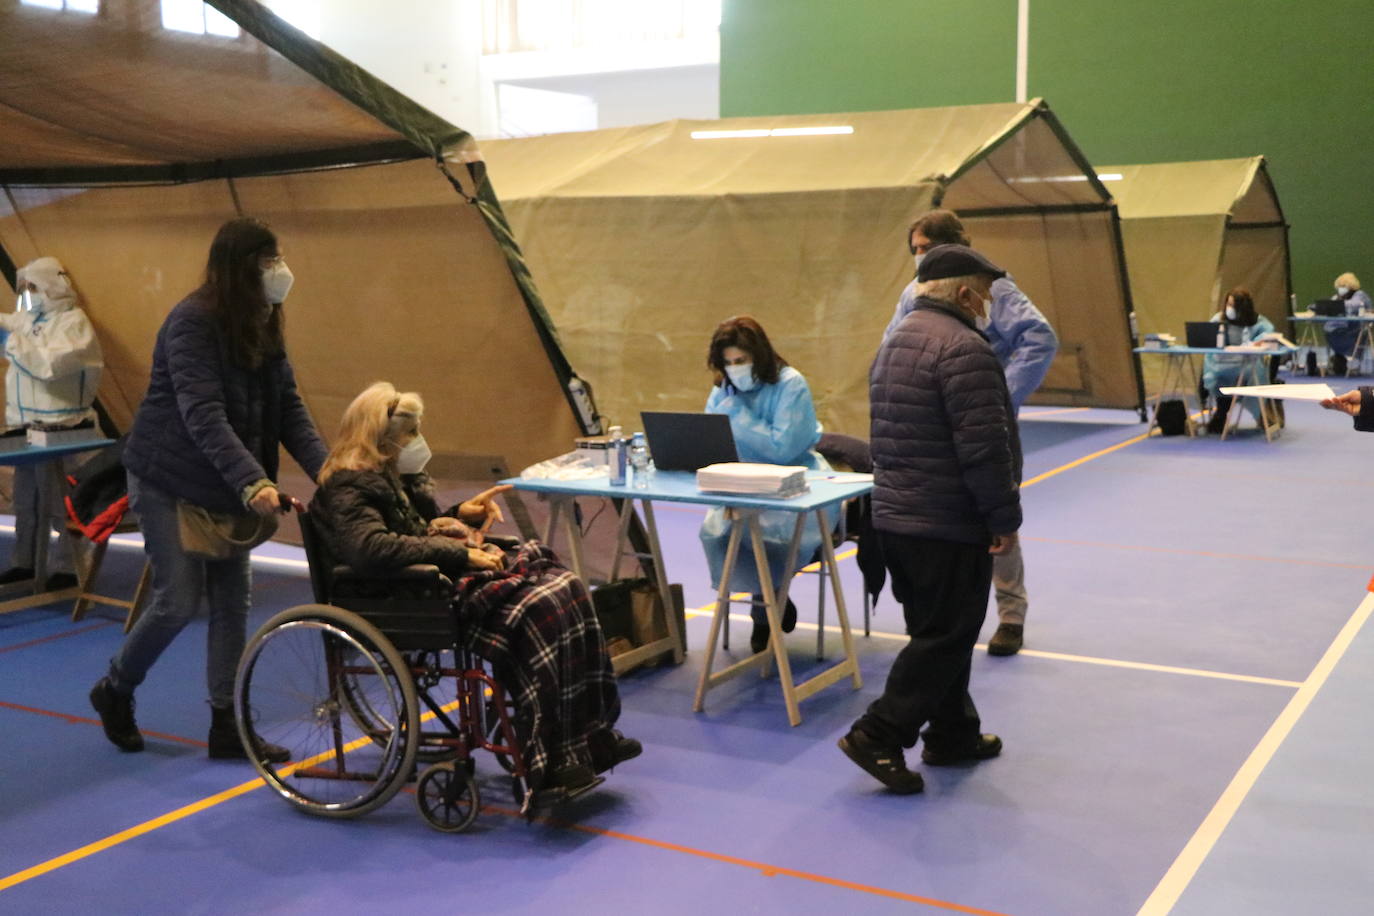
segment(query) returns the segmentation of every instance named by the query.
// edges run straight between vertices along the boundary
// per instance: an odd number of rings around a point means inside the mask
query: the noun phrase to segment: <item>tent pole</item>
[[[16,266],[2,245],[0,245],[0,274],[2,274],[12,290],[17,293],[17,270]]]
[[[1113,203],[1110,207],[1113,241],[1116,251],[1119,277],[1123,293],[1124,313],[1123,317],[1126,321],[1128,337],[1130,335],[1131,317],[1134,307],[1128,275],[1118,207]],[[1140,354],[1131,352],[1135,374],[1138,402],[1138,412],[1141,422],[1148,422],[1148,415],[1145,397],[1142,366]],[[1132,336],[1129,346],[1133,352],[1137,343]]]

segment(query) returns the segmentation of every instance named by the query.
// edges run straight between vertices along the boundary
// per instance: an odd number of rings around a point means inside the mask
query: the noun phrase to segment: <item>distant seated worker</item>
[[[1356,356],[1355,352],[1359,336],[1360,324],[1346,321],[1332,321],[1324,323],[1323,328],[1331,354],[1330,370],[1332,374],[1345,376],[1348,366],[1346,361]],[[1333,283],[1335,293],[1333,298],[1344,302],[1346,316],[1358,316],[1369,311],[1371,307],[1371,298],[1362,289],[1358,277],[1349,271],[1338,276]]]
[[[1225,323],[1227,345],[1238,345],[1252,342],[1275,330],[1269,319],[1257,313],[1251,294],[1244,287],[1236,287],[1227,294],[1223,311],[1213,314],[1209,321]],[[1210,353],[1205,357],[1202,385],[1211,394],[1217,407],[1208,423],[1208,432],[1222,433],[1231,404],[1231,398],[1220,394],[1219,388],[1237,386],[1246,357]],[[1244,402],[1256,422],[1260,423],[1261,402],[1256,398],[1246,398]],[[1247,384],[1265,384],[1268,378],[1247,380]]]
[[[490,662],[514,699],[531,787],[576,789],[593,782],[596,774],[640,754],[641,744],[612,730],[621,710],[618,691],[604,639],[585,587],[545,546],[531,540],[507,551],[484,541],[485,528],[502,517],[494,498],[511,487],[496,486],[442,513],[436,504],[434,483],[424,471],[432,453],[419,429],[424,408],[418,393],[398,393],[390,383],[378,382],[365,389],[345,410],[339,435],[319,475],[320,486],[310,504],[310,516],[336,558],[365,574],[383,574],[415,564],[433,564],[456,582],[455,601],[463,647]]]
[[[18,426],[38,421],[49,424],[72,425],[95,418],[94,402],[103,367],[101,347],[89,319],[78,304],[78,296],[65,269],[56,257],[42,257],[22,267],[16,275],[21,307],[13,313],[0,313],[0,325],[8,334],[3,351],[10,364],[6,374],[6,424]],[[0,585],[33,579],[37,538],[46,534],[47,524],[62,525],[65,518],[60,494],[47,494],[51,478],[35,464],[16,467],[13,484],[16,540],[10,568],[0,574]],[[56,556],[44,590],[56,590],[75,586],[74,557]],[[51,519],[39,518],[45,504],[55,509]]]

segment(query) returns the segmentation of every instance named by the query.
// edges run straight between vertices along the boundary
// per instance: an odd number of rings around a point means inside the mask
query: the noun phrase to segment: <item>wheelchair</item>
[[[269,619],[248,642],[238,668],[235,701],[240,736],[259,775],[278,794],[300,811],[323,817],[352,819],[380,807],[416,777],[415,799],[423,819],[436,830],[457,833],[472,825],[481,807],[473,754],[478,748],[492,753],[509,775],[514,798],[525,813],[536,800],[528,781],[515,705],[483,660],[460,648],[457,617],[451,605],[452,583],[433,565],[417,565],[383,576],[363,575],[349,567],[336,564],[307,512],[299,516],[315,603],[290,608]],[[275,767],[252,751],[264,741],[288,748],[291,762]],[[540,803],[561,801],[540,792]]]

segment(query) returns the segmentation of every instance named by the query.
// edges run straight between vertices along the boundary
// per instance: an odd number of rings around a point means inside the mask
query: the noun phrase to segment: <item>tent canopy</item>
[[[1054,324],[1064,345],[1037,402],[1137,408],[1141,400],[1138,367],[1129,350],[1127,297],[1112,199],[1047,107],[1039,102],[900,111],[669,122],[644,126],[481,143],[482,156],[571,357],[597,387],[599,405],[614,422],[635,426],[640,409],[701,409],[709,383],[704,357],[715,324],[732,315],[750,313],[764,324],[779,351],[807,376],[826,428],[867,436],[867,370],[900,293],[913,274],[904,234],[912,218],[937,205],[959,210],[977,246],[1007,268]],[[827,127],[850,128],[848,133],[817,133]]]
[[[41,255],[56,255],[67,266],[102,341],[108,366],[99,396],[116,423],[127,425],[146,388],[156,331],[169,309],[200,283],[210,241],[219,225],[240,214],[266,219],[276,232],[298,279],[286,307],[289,347],[303,394],[323,433],[331,436],[343,407],[366,385],[380,377],[427,395],[427,437],[449,470],[480,479],[564,451],[580,431],[565,390],[570,372],[493,195],[481,180],[470,137],[282,21],[252,0],[210,0],[244,30],[237,38],[193,35],[162,29],[157,0],[105,0],[94,17],[4,3],[0,8],[0,245],[8,268]],[[514,425],[507,420],[513,406],[540,421]]]
[[[1273,321],[1277,330],[1286,331],[1291,289],[1287,228],[1277,194],[1263,156],[1235,159],[1101,167],[1103,174],[1121,174],[1120,181],[1109,183],[1119,206],[1133,298],[1141,333],[1166,332],[1181,337],[1185,320],[1205,320],[1219,309],[1223,297],[1229,289],[1242,285],[1252,293],[1258,311]]]

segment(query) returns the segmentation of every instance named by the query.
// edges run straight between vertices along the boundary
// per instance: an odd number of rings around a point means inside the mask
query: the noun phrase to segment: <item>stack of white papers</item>
[[[745,495],[755,495],[786,498],[798,496],[808,491],[805,466],[785,466],[755,463],[730,462],[713,464],[697,470],[697,485],[700,490]]]
[[[1220,388],[1220,394],[1231,396],[1247,396],[1274,399],[1321,401],[1336,397],[1334,390],[1324,382],[1313,384],[1288,384],[1224,387]]]

